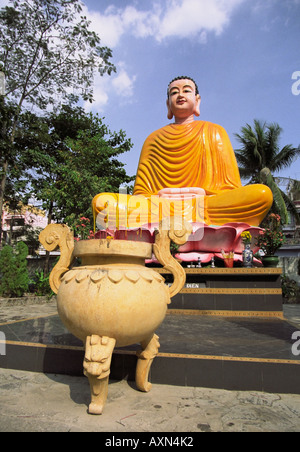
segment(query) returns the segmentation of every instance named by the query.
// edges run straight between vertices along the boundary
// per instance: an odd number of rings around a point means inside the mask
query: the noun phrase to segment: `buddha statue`
[[[201,99],[196,82],[191,78],[184,76],[173,79],[168,86],[167,97],[167,111],[169,121],[174,118],[174,122],[150,134],[143,145],[138,166],[133,195],[118,193],[101,193],[93,199],[93,210],[99,228],[134,228],[159,222],[165,216],[180,215],[188,221],[204,223],[208,225],[220,226],[230,222],[242,222],[252,226],[258,226],[267,214],[273,202],[272,193],[267,186],[258,184],[242,186],[235,155],[228,136],[223,127],[206,121],[196,120],[200,115],[200,105]]]

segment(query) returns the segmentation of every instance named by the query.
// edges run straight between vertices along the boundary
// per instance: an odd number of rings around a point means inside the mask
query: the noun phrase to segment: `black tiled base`
[[[300,356],[294,356],[292,352],[292,334],[298,329],[287,321],[279,319],[269,319],[218,317],[187,315],[168,315],[163,323],[157,331],[161,345],[158,356],[154,359],[151,369],[150,379],[152,383],[173,385],[207,387],[234,390],[253,390],[282,393],[300,393]],[[0,367],[38,372],[55,373],[74,375],[82,375],[82,366],[84,354],[83,344],[66,330],[57,315],[1,325],[0,330],[6,335],[6,355],[0,355]],[[140,345],[135,345],[121,349],[115,349],[112,360],[110,378],[135,380],[136,352]]]
[[[282,314],[281,269],[238,268],[228,269],[194,268],[196,269],[186,269],[186,287],[172,299],[171,308],[176,310],[221,311],[258,312],[256,314],[268,312],[275,315]],[[172,283],[173,277],[169,274],[165,274],[160,268],[159,272],[163,274],[167,282]]]
[[[225,294],[209,294],[187,293],[178,293],[172,300],[171,308],[174,309],[208,311],[234,311],[255,312],[258,314],[261,312],[277,313],[275,314],[282,312],[282,294]]]

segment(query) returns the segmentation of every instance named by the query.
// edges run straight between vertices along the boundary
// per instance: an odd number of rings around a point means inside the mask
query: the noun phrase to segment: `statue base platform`
[[[161,345],[158,356],[154,360],[151,368],[150,381],[154,384],[160,384],[201,387],[235,390],[252,390],[276,393],[300,394],[300,357],[295,351],[300,350],[300,344],[296,348],[292,336],[300,328],[288,321],[283,317],[282,302],[278,280],[281,273],[279,269],[253,269],[187,269],[187,286],[174,298],[164,322],[157,330]],[[0,329],[6,336],[6,355],[0,355],[0,367],[37,372],[83,376],[83,361],[84,353],[83,344],[66,330],[57,314],[3,324]],[[112,357],[110,380],[127,379],[134,382],[136,363],[136,351],[141,348],[137,344],[129,347],[115,349]],[[189,284],[201,284],[206,286],[190,287]]]
[[[186,268],[186,284],[179,294],[172,298],[172,302],[170,308],[173,313],[178,311],[182,314],[193,314],[204,315],[245,317],[283,318],[281,281],[282,269],[278,268],[196,268]],[[160,268],[155,269],[164,276],[168,283],[171,275]]]

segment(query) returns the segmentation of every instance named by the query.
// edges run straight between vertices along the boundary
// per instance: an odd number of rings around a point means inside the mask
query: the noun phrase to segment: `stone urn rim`
[[[99,239],[81,240],[74,243],[74,249],[73,253],[74,257],[91,256],[122,256],[140,258],[147,259],[152,257],[153,244],[148,242],[124,240],[109,239],[103,238],[105,239]]]
[[[175,217],[170,218],[166,217],[160,223],[158,232],[155,236],[155,243],[139,241],[110,239],[106,238],[85,240],[74,242],[74,237],[73,233],[67,225],[57,224],[50,224],[40,233],[39,238],[41,243],[47,251],[54,251],[58,246],[60,249],[60,258],[58,262],[52,270],[49,278],[49,282],[53,292],[57,294],[64,274],[69,270],[76,257],[82,258],[82,265],[87,265],[99,263],[115,263],[120,260],[124,262],[131,259],[145,265],[145,259],[152,258],[152,252],[165,270],[172,272],[174,279],[173,283],[169,288],[170,298],[176,295],[182,288],[186,279],[185,271],[181,265],[175,260],[170,251],[170,245],[171,241],[179,245],[183,245],[192,231],[191,225],[186,221],[181,218]]]

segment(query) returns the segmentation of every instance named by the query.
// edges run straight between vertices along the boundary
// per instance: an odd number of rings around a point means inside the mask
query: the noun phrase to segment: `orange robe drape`
[[[150,135],[145,142],[141,153],[134,190],[134,194],[150,195],[155,194],[163,188],[178,187],[200,187],[205,189],[207,195],[217,194],[222,191],[238,188],[242,186],[234,153],[226,131],[220,126],[204,121],[195,121],[187,125],[172,124],[162,128]]]
[[[96,196],[93,201],[93,208],[95,216],[100,213],[109,215],[111,225],[130,227],[139,227],[146,223],[156,222],[165,216],[176,215],[180,214],[189,221],[203,221],[208,224],[221,225],[230,222],[245,222],[251,225],[258,226],[271,207],[273,199],[272,194],[268,187],[261,185],[242,186],[234,152],[227,133],[221,126],[206,121],[195,121],[186,125],[170,124],[154,132],[146,139],[141,152],[133,194],[125,196],[116,194],[104,193]],[[160,190],[166,188],[184,188],[186,187],[199,187],[205,190],[206,195],[187,203],[181,208],[180,200],[174,208],[174,203],[162,198],[157,195]]]

